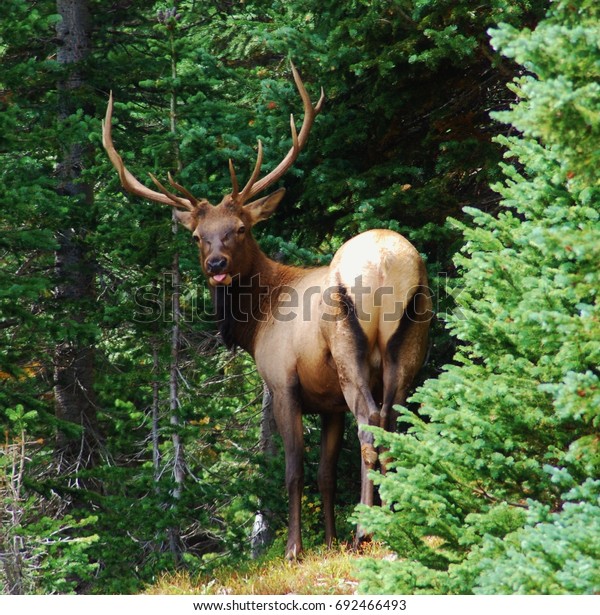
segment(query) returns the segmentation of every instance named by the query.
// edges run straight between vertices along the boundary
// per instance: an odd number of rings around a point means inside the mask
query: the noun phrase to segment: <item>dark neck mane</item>
[[[277,301],[282,288],[290,284],[303,273],[303,269],[282,265],[272,260],[259,251],[254,260],[252,271],[245,276],[235,276],[229,286],[218,286],[212,289],[212,294],[217,322],[220,334],[226,346],[231,349],[238,346],[253,355],[256,337],[261,326],[269,319],[271,312]]]

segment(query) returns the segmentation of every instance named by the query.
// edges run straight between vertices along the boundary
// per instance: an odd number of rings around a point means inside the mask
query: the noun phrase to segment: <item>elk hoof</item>
[[[362,458],[365,464],[369,468],[373,468],[377,461],[378,456],[377,452],[374,447],[370,444],[363,444],[361,447],[361,452]]]

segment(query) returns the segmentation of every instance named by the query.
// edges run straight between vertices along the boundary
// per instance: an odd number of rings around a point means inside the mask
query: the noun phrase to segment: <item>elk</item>
[[[424,263],[413,245],[401,235],[389,230],[369,230],[349,240],[336,253],[328,267],[300,268],[277,263],[262,252],[250,229],[257,223],[271,216],[286,192],[283,187],[258,199],[253,198],[280,179],[298,157],[324,101],[324,91],[314,106],[294,65],[291,72],[304,106],[304,120],[299,134],[291,115],[292,146],[279,165],[260,179],[263,150],[259,139],[256,164],[250,178],[240,191],[233,163],[229,161],[232,189],[217,206],[202,198],[197,198],[168,175],[171,191],[149,174],[159,191],[146,187],[128,171],[113,144],[111,133],[113,100],[111,92],[103,126],[103,144],[125,190],[146,199],[173,207],[178,221],[190,232],[198,245],[200,263],[210,287],[222,338],[229,347],[238,346],[250,353],[272,394],[274,418],[283,442],[285,457],[285,479],[289,502],[287,559],[295,559],[301,551],[301,498],[303,486],[303,414],[315,413],[321,416],[321,446],[318,483],[323,503],[326,545],[330,547],[336,536],[334,517],[336,467],[344,433],[344,414],[350,410],[356,419],[361,450],[361,504],[373,505],[373,483],[368,473],[378,462],[373,433],[364,427],[374,425],[391,431],[395,426],[394,404],[404,404],[409,388],[424,359],[432,307]]]

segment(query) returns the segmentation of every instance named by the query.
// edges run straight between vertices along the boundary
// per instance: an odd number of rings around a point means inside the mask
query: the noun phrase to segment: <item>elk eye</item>
[[[246,227],[244,226],[240,226],[237,232],[239,235],[243,235],[245,233],[246,229]]]

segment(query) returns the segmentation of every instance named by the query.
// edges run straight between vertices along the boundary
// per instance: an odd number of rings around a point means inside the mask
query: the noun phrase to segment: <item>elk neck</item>
[[[259,330],[270,318],[273,311],[277,304],[282,289],[292,286],[306,273],[306,269],[284,265],[269,258],[259,247],[253,237],[247,253],[247,258],[250,265],[245,273],[234,276],[231,284],[226,286],[218,286],[211,288],[218,328],[222,338],[227,347],[231,349],[239,346],[254,356],[255,344]]]

